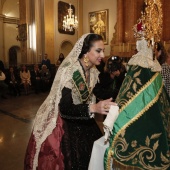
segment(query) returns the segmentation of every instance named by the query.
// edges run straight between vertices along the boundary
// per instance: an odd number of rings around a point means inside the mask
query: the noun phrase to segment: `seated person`
[[[41,73],[39,69],[39,67],[36,63],[34,66],[34,69],[31,73],[31,79],[32,85],[34,88],[36,94],[38,94],[40,92],[41,78]]]
[[[60,65],[63,61],[64,59],[64,54],[62,53],[60,53],[59,57],[56,63],[56,66]]]
[[[50,85],[50,81],[51,75],[50,71],[48,70],[46,65],[42,65],[41,75],[42,85],[42,91],[44,92],[48,90],[49,90]]]
[[[24,86],[26,96],[29,92],[29,87],[31,84],[31,80],[30,79],[31,77],[30,72],[25,65],[23,65],[21,71],[20,72],[21,84],[25,85]]]
[[[0,70],[0,94],[1,98],[6,99],[7,99],[5,95],[6,94],[8,90],[8,86],[5,82],[6,77],[2,70]]]
[[[100,74],[99,77],[99,83],[97,83],[93,91],[98,100],[104,100],[112,97],[113,101],[115,100],[119,91],[120,85],[120,84],[117,77],[120,75],[121,71],[122,63],[121,65],[120,58],[118,57],[112,57],[110,58],[109,58],[106,66],[106,70],[105,72]]]
[[[20,85],[20,79],[16,72],[15,72],[13,67],[10,67],[9,69],[9,73],[8,71],[6,81],[9,87],[10,92],[12,92],[14,96],[18,96],[16,95],[20,96],[20,88],[19,83]]]

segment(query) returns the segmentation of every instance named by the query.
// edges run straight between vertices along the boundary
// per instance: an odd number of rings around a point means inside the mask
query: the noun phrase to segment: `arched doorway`
[[[60,48],[60,53],[63,53],[64,57],[66,57],[72,49],[73,48],[73,44],[69,41],[66,40],[62,42]]]
[[[20,49],[20,47],[18,46],[12,46],[9,50],[9,66],[14,66],[15,68],[18,64]]]

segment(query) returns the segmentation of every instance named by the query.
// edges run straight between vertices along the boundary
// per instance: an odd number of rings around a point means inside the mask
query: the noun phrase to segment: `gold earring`
[[[90,66],[88,64],[89,60],[85,54],[84,60],[86,67]]]

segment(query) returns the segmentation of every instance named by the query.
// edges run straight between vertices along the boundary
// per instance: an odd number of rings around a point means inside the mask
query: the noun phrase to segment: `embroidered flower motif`
[[[137,164],[138,162],[137,158],[135,158],[132,160],[132,164]]]
[[[131,142],[131,145],[133,148],[137,146],[137,141],[135,140]]]
[[[80,82],[82,83],[79,83],[79,90],[82,91],[86,88],[85,87],[84,83]]]
[[[127,97],[130,98],[134,95],[129,91],[128,93],[127,91]]]

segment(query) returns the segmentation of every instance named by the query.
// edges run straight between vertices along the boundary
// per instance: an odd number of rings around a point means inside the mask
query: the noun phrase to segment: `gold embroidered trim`
[[[91,95],[91,91],[90,91],[89,87],[88,87],[86,82],[84,82],[86,86],[89,93],[89,94],[86,99],[83,100],[82,98],[82,94],[80,94],[80,92],[78,88],[73,79],[72,80],[72,81],[80,97],[81,102],[86,101],[89,97]],[[80,72],[80,74],[81,74],[81,73]]]
[[[161,87],[158,92],[155,98],[142,110],[133,118],[125,125],[121,128],[121,129],[116,135],[111,145],[111,147],[108,152],[111,150],[112,150],[113,147],[117,139],[122,132],[134,122],[140,118],[143,114],[144,113],[158,100],[161,93],[163,87],[163,83],[162,82]],[[159,74],[160,73],[156,73],[141,89],[137,92],[138,93],[134,95],[132,99],[131,99],[121,108],[119,112],[120,112],[127,107],[127,105],[133,101],[136,97],[150,85]],[[110,170],[110,162],[107,161],[107,170]],[[111,160],[111,155],[109,154],[107,159],[110,160]],[[126,165],[122,163],[121,163],[122,165],[126,166],[128,165]]]
[[[126,168],[126,170],[143,170],[143,168],[131,166],[129,165],[125,165],[122,163],[118,161],[114,158],[113,159],[113,163],[115,160],[116,163],[121,165],[122,167],[123,168],[127,167]],[[120,168],[122,168],[120,167],[118,167]],[[120,170],[121,170],[122,169],[120,169]]]
[[[125,131],[126,128],[130,126],[130,125],[141,117],[143,113],[144,113],[158,100],[163,87],[163,84],[161,84],[161,88],[160,88],[156,97],[142,110],[133,118],[123,127],[122,128],[116,135],[114,140],[113,141],[113,145],[115,142],[116,138],[118,138],[118,136],[122,133],[120,132]],[[146,85],[145,87],[145,84],[143,88],[141,88],[140,92],[141,92],[146,89],[146,88],[150,83],[151,85],[151,81],[156,78],[155,74],[153,78],[152,76],[152,78]],[[135,95],[133,99],[130,101],[134,100],[135,97],[138,97],[136,96],[140,94],[138,93],[139,94]]]
[[[144,147],[143,145],[141,145],[137,146],[137,141],[135,140],[131,142],[131,146],[134,148],[134,152],[129,153],[129,155],[127,156],[120,155],[119,152],[120,150],[124,152],[125,151],[127,151],[129,144],[130,143],[127,143],[124,137],[124,136],[118,138],[118,140],[116,140],[116,142],[114,150],[116,157],[121,161],[117,161],[120,162],[122,164],[121,162],[132,160],[132,164],[136,165],[138,161],[142,166],[143,169],[154,170],[152,169],[159,170],[167,170],[170,164],[168,156],[168,153],[166,158],[161,151],[160,158],[162,161],[162,162],[161,166],[157,167],[159,166],[154,165],[154,167],[149,165],[150,164],[145,164],[144,158],[144,154],[148,154],[151,156],[147,156],[146,159],[150,162],[154,162],[157,156],[155,151],[156,151],[159,145],[159,139],[158,139],[161,135],[163,133],[156,133],[158,134],[153,134],[149,137],[150,136],[146,136],[145,143]],[[153,146],[151,146],[151,141],[152,139]],[[135,158],[136,155],[137,157],[138,155],[139,159]],[[153,140],[155,140],[154,144],[153,141]],[[134,165],[130,165],[128,166],[132,166]],[[116,164],[115,167],[116,169]],[[133,147],[132,145],[133,143]],[[126,164],[125,166],[127,166]]]
[[[82,78],[84,82],[83,82],[87,88],[87,89],[89,93],[86,99],[82,99],[82,95],[79,90],[73,78],[72,77],[72,81],[80,97],[81,102],[86,101],[89,97],[91,95],[91,91],[85,80],[85,78],[81,71],[78,69],[79,72],[82,77]]]
[[[154,82],[154,80],[158,75],[160,73],[156,73],[143,87],[129,100],[127,100],[129,101],[125,103],[124,106],[123,105],[119,111],[119,113],[123,111],[121,110],[123,110],[134,100],[135,100],[136,97],[149,86],[152,82],[153,80]]]

